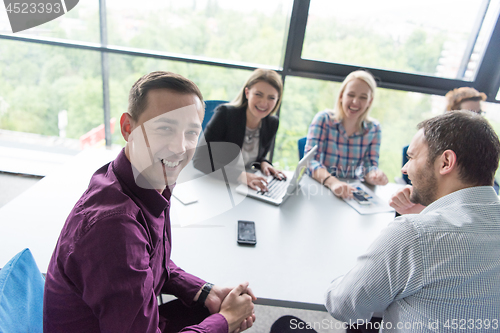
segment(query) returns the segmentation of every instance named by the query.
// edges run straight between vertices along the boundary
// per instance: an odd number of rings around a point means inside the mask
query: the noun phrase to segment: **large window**
[[[12,35],[18,36],[26,36],[48,38],[54,38],[71,40],[96,43],[100,42],[99,27],[99,0],[79,0],[77,5],[65,14],[55,19],[44,24]],[[11,34],[11,28],[9,24],[9,20],[6,13],[2,8],[0,11],[0,32],[7,34]]]
[[[443,113],[446,108],[446,101],[444,97],[440,96],[378,88],[370,115],[381,123],[382,131],[382,140],[379,163],[381,168],[393,183],[395,177],[401,177],[402,148],[409,144],[417,130],[416,126],[421,121],[433,116]],[[297,140],[307,135],[309,125],[315,115],[320,111],[333,108],[339,92],[340,84],[326,81],[291,77],[287,79],[283,104],[281,110],[280,122],[274,154],[274,163],[284,169],[294,169],[298,161],[298,155]],[[500,104],[482,102],[482,108],[486,117],[500,136]]]
[[[396,0],[258,0],[254,1],[212,0],[164,1],[80,0],[74,9],[53,21],[20,33],[11,34],[6,12],[0,10],[0,129],[52,136],[63,135],[77,139],[83,135],[99,131],[99,139],[103,134],[102,124],[105,118],[115,118],[115,131],[108,143],[124,144],[117,126],[121,113],[127,109],[127,97],[131,86],[140,76],[155,70],[169,70],[186,76],[199,85],[205,99],[232,100],[254,68],[264,67],[277,69],[285,80],[285,90],[280,115],[280,125],[273,152],[273,162],[283,169],[293,168],[298,160],[297,140],[306,135],[309,124],[316,112],[333,107],[340,83],[348,73],[359,68],[368,68],[380,81],[371,115],[380,121],[383,132],[380,165],[392,180],[400,174],[401,148],[409,143],[418,122],[444,110],[444,95],[448,90],[461,86],[471,86],[489,95],[483,109],[496,130],[500,132],[500,64],[498,57],[500,46],[500,0],[449,0],[412,2]],[[60,132],[60,113],[67,110],[67,124],[64,134]],[[107,45],[101,45],[101,29],[104,35]],[[107,21],[106,30],[99,25]]]
[[[292,1],[288,0],[248,1],[218,0],[197,0],[185,1],[169,0],[165,1],[143,0],[138,3],[119,0],[107,0],[109,36],[109,44],[196,56],[274,66],[281,66],[285,39]]]
[[[103,123],[102,94],[102,82],[99,61],[99,53],[45,45],[4,40],[0,40],[0,128],[14,131],[35,133],[50,136],[59,136],[59,112],[66,110],[68,122],[64,128],[66,137],[77,139],[93,128]]]
[[[429,75],[453,79],[461,79],[470,81],[474,79],[498,16],[500,5],[499,1],[439,0],[422,0],[417,2],[394,0],[371,1],[367,0],[344,1],[340,0],[311,0],[302,54],[302,58],[366,67],[377,68]]]

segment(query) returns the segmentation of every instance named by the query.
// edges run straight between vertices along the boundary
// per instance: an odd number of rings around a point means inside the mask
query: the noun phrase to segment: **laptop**
[[[268,182],[268,192],[257,191],[250,188],[244,184],[239,185],[236,189],[238,193],[275,205],[280,205],[300,187],[300,182],[308,167],[310,161],[314,156],[317,150],[317,146],[314,146],[299,162],[293,175],[286,173],[288,179],[284,180],[279,180],[271,176],[266,176],[261,173],[259,169],[255,174],[264,177]]]

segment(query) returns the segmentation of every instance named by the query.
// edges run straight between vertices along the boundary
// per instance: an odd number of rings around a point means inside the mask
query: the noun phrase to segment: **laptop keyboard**
[[[259,191],[258,194],[274,199],[278,199],[282,197],[288,186],[288,182],[283,180],[279,180],[279,179],[273,177],[268,183],[268,191],[266,192]]]

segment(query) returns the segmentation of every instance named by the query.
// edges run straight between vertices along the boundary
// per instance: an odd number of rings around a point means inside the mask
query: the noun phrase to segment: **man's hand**
[[[416,204],[410,201],[410,197],[413,190],[413,187],[410,185],[408,185],[403,188],[397,191],[391,198],[388,204],[395,209],[398,213],[402,215],[407,214],[419,214],[426,207],[420,204]]]
[[[388,179],[384,172],[380,170],[376,169],[369,172],[365,177],[365,181],[370,184],[373,185],[385,185],[388,183]]]
[[[267,176],[272,175],[280,180],[285,179],[287,179],[286,178],[285,174],[281,171],[275,169],[272,165],[265,161],[261,163],[260,168],[261,172],[265,175]]]
[[[238,333],[251,327],[255,321],[254,306],[253,302],[256,298],[252,291],[248,287],[248,282],[246,282],[241,284],[229,292],[223,301],[221,305],[219,313],[225,317],[229,326],[229,332]]]

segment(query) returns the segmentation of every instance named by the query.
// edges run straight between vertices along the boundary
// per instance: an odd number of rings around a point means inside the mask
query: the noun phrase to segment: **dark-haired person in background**
[[[197,144],[204,115],[203,98],[197,86],[182,76],[167,72],[154,72],[139,78],[130,91],[128,112],[123,114],[120,122],[122,134],[127,143],[116,159],[98,170],[92,177],[88,188],[73,208],[63,228],[49,265],[46,278],[43,309],[45,333],[60,332],[114,332],[118,333],[131,332],[151,333],[168,332],[225,332],[241,331],[251,326],[255,318],[252,301],[255,297],[245,282],[233,289],[215,286],[180,269],[170,258],[171,251],[170,202],[171,194],[180,172],[190,162]],[[176,295],[177,300],[158,306],[157,296],[161,293]],[[192,251],[203,257],[203,249]]]
[[[500,151],[500,142],[495,132],[483,117],[468,111],[449,112],[420,123],[408,150],[409,160],[402,169],[414,183],[409,200],[415,205],[427,206],[420,213],[400,216],[386,228],[364,254],[358,258],[356,266],[344,276],[333,281],[326,294],[326,307],[333,317],[342,321],[368,321],[374,312],[383,312],[383,320],[380,324],[381,332],[434,332],[453,331],[458,322],[467,322],[467,331],[498,330],[500,314],[500,202],[492,187],[494,174],[498,166]]]
[[[451,90],[445,95],[447,102],[446,111],[464,110],[468,110],[479,114],[484,116],[484,112],[481,106],[481,102],[486,100],[487,98],[486,94],[482,92],[478,92],[476,89],[469,87],[462,87]],[[500,187],[496,180],[494,182],[494,189],[498,195]]]

